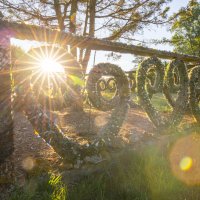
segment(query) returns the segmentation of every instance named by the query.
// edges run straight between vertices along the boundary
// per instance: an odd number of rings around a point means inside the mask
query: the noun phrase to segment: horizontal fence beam
[[[54,30],[47,28],[39,26],[23,24],[5,21],[0,20],[0,37],[2,37],[1,31],[2,32],[9,35],[12,37],[24,40],[34,40],[42,42],[54,43],[58,43],[64,45],[70,45],[75,47],[84,48],[88,48],[92,50],[112,51],[115,52],[130,54],[141,56],[156,56],[160,58],[167,59],[171,59],[178,58],[184,61],[193,63],[198,64],[200,63],[200,57],[189,55],[182,54],[150,48],[133,45],[129,45],[122,43],[109,41],[95,38],[87,37],[80,36],[58,30]]]

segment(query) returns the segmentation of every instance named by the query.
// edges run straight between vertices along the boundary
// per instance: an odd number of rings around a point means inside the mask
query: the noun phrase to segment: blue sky
[[[171,33],[166,26],[161,26],[151,25],[143,30],[143,33],[137,33],[134,38],[141,41],[145,40],[158,39],[162,39],[163,37],[167,38],[171,38],[172,34]],[[102,62],[111,62],[118,65],[118,66],[122,67],[123,70],[127,71],[137,67],[132,63],[132,59],[133,61],[135,56],[127,54],[123,54],[121,58],[119,60],[115,61],[111,59],[107,60],[107,56],[105,55],[109,53],[110,52],[98,51],[97,50],[95,60],[95,64]],[[181,7],[185,7],[188,4],[189,0],[172,0],[172,2],[168,5],[170,6],[170,10],[169,15],[170,15],[178,11]],[[172,51],[174,47],[167,45],[157,45],[149,44],[148,47],[164,50]],[[91,56],[89,64],[88,71],[90,70],[94,63],[94,51]],[[23,42],[23,46],[27,51],[30,47],[31,43]],[[20,44],[20,42],[15,42],[15,44]]]
[[[144,40],[158,39],[162,39],[163,37],[167,38],[171,38],[172,34],[171,33],[166,26],[160,26],[152,25],[143,30],[143,34],[139,33],[135,35],[135,39],[143,41]],[[100,51],[96,52],[96,57],[95,62],[96,64],[100,62],[111,62],[116,64],[121,67],[122,67],[123,70],[128,71],[136,67],[132,61],[133,59],[134,61],[134,57],[133,55],[125,54],[122,55],[121,59],[115,61],[111,59],[107,60],[107,57],[104,55],[108,53],[108,52],[107,52]],[[172,2],[167,6],[170,6],[169,16],[170,15],[178,11],[181,7],[185,7],[188,4],[189,0],[172,0]],[[173,51],[173,47],[169,45],[157,45],[149,44],[148,47],[154,48],[158,49],[163,50]],[[88,71],[93,65],[94,55],[92,55],[89,64],[89,66]]]

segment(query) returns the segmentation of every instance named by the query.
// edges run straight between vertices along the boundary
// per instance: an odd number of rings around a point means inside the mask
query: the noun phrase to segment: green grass
[[[155,107],[157,109],[160,111],[167,112],[165,111],[170,111],[171,109],[171,108],[166,99],[162,93],[158,93],[158,94],[153,95],[152,100],[151,98],[152,103]]]
[[[67,193],[67,189],[66,185],[62,183],[61,178],[60,176],[56,176],[52,174],[48,174],[41,176],[42,175],[35,177],[31,177],[28,181],[27,179],[26,183],[23,188],[18,187],[16,186],[9,199],[12,200],[60,200],[65,200],[66,198]]]
[[[155,108],[160,111],[165,112],[170,111],[171,109],[171,108],[166,99],[162,93],[156,93],[158,94],[154,94],[151,100],[152,103]],[[134,103],[139,104],[138,101],[136,94],[132,94],[131,97],[133,102],[136,102]]]
[[[188,186],[175,178],[171,171],[170,165],[168,159],[168,150],[164,153],[157,147],[152,147],[148,148],[145,148],[141,151],[127,152],[112,163],[114,164],[100,174],[86,177],[76,185],[67,190],[67,186],[61,180],[59,176],[35,177],[27,181],[27,184],[22,188],[17,188],[12,194],[10,200],[46,200],[50,199],[57,200],[63,200],[67,199],[72,200],[142,200],[154,199],[171,200],[182,200],[186,199],[189,200],[200,199],[200,187],[194,186]]]
[[[72,200],[193,200],[200,199],[200,186],[189,186],[175,177],[170,166],[169,155],[174,142],[161,147],[154,145],[148,146],[136,151],[126,152],[121,156],[114,160],[112,166],[109,166],[103,173],[85,177],[73,187],[63,183],[62,177],[48,174],[44,176],[37,175],[30,178],[23,188],[16,187],[11,195],[10,200],[63,200],[67,199]],[[194,133],[200,133],[200,128],[191,125],[190,127],[184,125],[175,130],[169,130],[168,133],[172,134],[176,134],[176,140],[183,136]],[[163,101],[163,97],[159,94],[153,97],[153,103],[157,105],[160,110],[168,110],[169,107],[166,101]]]
[[[152,199],[181,200],[186,199],[190,200],[196,199],[200,199],[200,187],[189,187],[175,178],[171,172],[168,160],[165,155],[163,155],[155,148],[149,148],[140,153],[127,153],[126,156],[121,157],[115,165],[114,167],[107,171],[105,173],[95,177],[93,176],[89,177],[83,181],[78,185],[71,191],[69,191],[69,199],[76,200],[74,199],[89,200],[108,200],[112,199],[121,200],[121,199],[126,200],[143,200]]]

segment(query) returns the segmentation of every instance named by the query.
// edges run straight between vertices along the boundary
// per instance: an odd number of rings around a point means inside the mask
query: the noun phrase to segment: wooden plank
[[[115,52],[131,54],[141,56],[156,56],[160,58],[167,59],[171,59],[178,58],[184,61],[193,63],[198,64],[200,63],[200,57],[189,55],[182,54],[150,48],[133,45],[128,45],[123,43],[115,42],[108,41],[95,38],[86,37],[74,35],[66,32],[62,32],[58,30],[54,30],[39,26],[32,25],[22,24],[11,22],[4,21],[0,20],[0,31],[6,30],[13,37],[20,39],[25,39],[51,43],[59,43],[63,45],[69,45],[82,48],[89,48],[93,50],[111,51]]]

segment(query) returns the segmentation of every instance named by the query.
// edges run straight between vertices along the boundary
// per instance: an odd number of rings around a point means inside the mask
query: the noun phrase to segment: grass
[[[17,187],[14,190],[11,195],[9,199],[12,200],[58,200],[62,200],[66,199],[67,192],[67,188],[65,184],[62,183],[61,178],[60,176],[56,176],[52,174],[46,174],[46,175],[34,177],[32,177],[28,180],[23,188]]]
[[[171,108],[166,99],[162,93],[156,93],[158,94],[154,94],[151,100],[152,103],[155,108],[160,111],[164,112],[171,111]],[[138,100],[136,94],[132,94],[132,101],[136,103],[137,104],[138,104]]]
[[[72,200],[135,200],[161,199],[165,200],[181,200],[185,199],[189,200],[200,199],[200,187],[196,186],[188,186],[184,183],[178,180],[172,173],[168,159],[168,150],[163,153],[158,147],[153,147],[149,148],[145,148],[141,151],[129,152],[120,157],[103,173],[86,177],[76,185],[67,190],[68,186],[63,183],[60,176],[53,176],[35,177],[28,180],[26,185],[22,188],[16,188],[12,194],[10,200],[34,200],[36,199],[45,200],[51,199],[56,200],[63,200],[67,199]]]
[[[196,185],[188,185],[179,179],[177,175],[174,175],[169,157],[171,151],[176,141],[171,142],[160,146],[158,145],[154,145],[148,146],[136,151],[128,151],[114,160],[112,165],[107,168],[103,173],[84,177],[80,182],[73,186],[73,187],[64,183],[61,176],[50,173],[43,176],[39,175],[31,177],[27,182],[23,188],[16,187],[10,196],[10,200],[63,200],[67,199],[72,200],[193,200],[200,199],[200,182],[197,182]],[[199,128],[193,126],[189,127],[182,126],[179,130],[169,130],[169,133],[176,134],[176,138],[177,142],[181,138],[191,134],[200,132]],[[164,101],[162,96],[159,94],[153,97],[153,103],[157,105],[160,110],[169,110],[168,104]],[[187,175],[189,171],[181,172]]]
[[[158,94],[153,95],[152,100],[151,98],[152,103],[155,107],[157,109],[160,111],[167,112],[165,111],[170,111],[171,109],[171,108],[166,99],[162,93],[158,93]]]
[[[99,175],[95,177],[94,176],[88,177],[80,183],[69,192],[69,199],[76,200],[74,199],[88,200],[92,199],[99,200],[108,200],[112,199],[121,200],[137,200],[157,199],[168,200],[181,200],[185,199],[189,200],[200,199],[200,187],[196,186],[189,186],[179,180],[173,175],[168,157],[171,147],[171,146],[166,147],[165,151],[160,151],[160,148],[154,146],[146,148],[141,151],[129,152],[118,158],[118,159],[111,168],[104,173]]]

